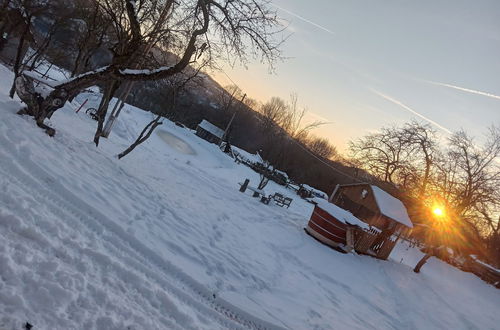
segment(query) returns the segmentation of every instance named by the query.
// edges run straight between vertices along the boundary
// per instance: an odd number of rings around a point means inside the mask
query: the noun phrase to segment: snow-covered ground
[[[418,275],[411,270],[422,254],[401,243],[388,262],[352,254],[341,254],[319,243],[303,231],[313,207],[281,186],[271,183],[265,189],[267,193],[280,192],[293,198],[290,209],[262,204],[248,193],[240,193],[238,183],[248,177],[255,186],[259,175],[220,152],[217,147],[198,138],[190,131],[166,121],[148,141],[122,160],[114,156],[127,147],[152,116],[127,105],[109,139],[104,139],[98,149],[91,142],[95,123],[82,111],[77,115],[70,105],[53,115],[52,124],[58,131],[52,139],[35,126],[32,119],[14,114],[22,105],[6,96],[13,75],[0,65],[0,329],[19,329],[26,320],[39,329],[301,329],[498,329],[500,322],[500,291],[471,274],[462,272],[432,257]],[[91,97],[90,106],[99,100]]]

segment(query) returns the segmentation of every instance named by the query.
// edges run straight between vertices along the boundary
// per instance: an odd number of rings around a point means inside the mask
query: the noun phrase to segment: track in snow
[[[1,136],[0,142],[12,155],[0,151],[0,172],[2,177],[24,191],[39,203],[48,207],[52,213],[67,222],[72,222],[76,226],[82,226],[99,237],[107,254],[103,255],[87,249],[86,254],[95,261],[106,263],[100,266],[107,267],[111,266],[113,275],[122,278],[126,283],[128,278],[144,278],[162,288],[169,294],[188,306],[203,318],[208,318],[223,328],[238,329],[284,329],[253,316],[215,295],[191,277],[139,241],[110,219],[76,196],[56,181],[51,179],[51,175],[29,159],[25,159],[22,165],[13,161],[16,151],[12,147],[12,143]],[[182,325],[183,318],[173,315],[173,319],[177,324]],[[107,262],[107,257],[111,257],[111,262]],[[172,311],[165,311],[167,314]]]

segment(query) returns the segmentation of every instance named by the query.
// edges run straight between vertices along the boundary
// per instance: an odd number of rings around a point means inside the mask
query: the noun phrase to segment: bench
[[[266,204],[268,204],[271,199],[279,206],[281,207],[286,206],[288,209],[292,201],[292,199],[288,197],[286,197],[279,193],[274,193],[276,194],[272,195],[269,196]]]

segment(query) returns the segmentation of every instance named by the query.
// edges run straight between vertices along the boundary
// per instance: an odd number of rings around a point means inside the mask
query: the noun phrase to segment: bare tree
[[[217,96],[217,100],[221,109],[226,113],[227,113],[237,104],[237,100],[241,98],[243,94],[240,88],[236,85],[229,85],[219,90],[219,95]]]
[[[436,131],[428,124],[422,124],[416,121],[412,121],[412,122],[405,124],[400,131],[406,148],[411,151],[410,157],[412,157],[412,166],[407,166],[406,175],[411,177],[411,181],[419,181],[420,185],[417,196],[422,199],[425,196],[430,177],[435,155],[437,152],[437,142]],[[422,169],[423,169],[423,173],[418,173]],[[403,186],[407,186],[405,183]]]
[[[450,136],[448,148],[437,162],[436,180],[437,184],[437,192],[444,197],[460,217],[477,226],[479,222],[487,220],[485,215],[498,210],[500,203],[499,197],[500,185],[500,168],[498,161],[500,154],[500,128],[491,126],[488,133],[487,140],[483,146],[478,146],[470,136],[462,130]]]
[[[289,101],[287,109],[280,125],[292,138],[299,140],[312,130],[322,125],[326,124],[326,122],[319,121],[315,121],[310,123],[304,123],[303,121],[307,111],[307,107],[300,107],[298,103],[298,94],[293,92],[290,96],[290,101]]]
[[[70,75],[72,77],[85,71],[89,68],[90,60],[95,51],[100,48],[104,44],[110,25],[110,20],[105,16],[104,7],[99,1],[80,0],[73,2],[76,9],[75,16],[83,18],[78,22],[82,22],[78,26],[78,32],[76,35],[77,41],[74,43],[76,56],[75,57]]]
[[[318,121],[304,124],[303,121],[304,117],[307,112],[307,108],[298,106],[298,95],[292,92],[289,103],[278,97],[273,97],[261,107],[260,112],[262,116],[261,129],[266,138],[266,151],[271,161],[276,165],[281,167],[286,163],[291,143],[295,140],[298,141],[305,140],[310,131],[326,123]]]
[[[312,136],[305,140],[305,144],[312,152],[320,157],[327,159],[330,159],[338,154],[336,148],[330,143],[328,139],[314,136]]]
[[[147,140],[151,135],[155,129],[159,126],[163,124],[163,120],[169,112],[171,112],[176,105],[176,101],[178,94],[182,93],[190,81],[197,77],[202,67],[201,67],[189,76],[180,75],[173,77],[169,82],[169,87],[165,91],[166,94],[168,94],[168,105],[162,109],[164,110],[156,114],[154,119],[147,124],[141,132],[135,141],[125,150],[118,155],[119,159],[123,158],[131,152],[138,146]]]
[[[406,141],[396,128],[382,128],[380,132],[370,134],[354,142],[350,142],[349,149],[350,147],[351,157],[358,161],[357,163],[364,169],[386,182],[396,183],[396,173],[406,167],[408,163],[410,153],[407,147]]]
[[[275,38],[283,30],[274,10],[270,9],[266,0],[199,0],[195,3],[187,2],[178,3],[172,0],[161,1],[129,0],[115,1],[118,7],[126,10],[114,12],[108,9],[107,14],[113,18],[113,24],[116,28],[128,27],[126,49],[121,49],[111,64],[94,71],[81,74],[67,81],[52,85],[54,90],[40,102],[25,100],[29,108],[24,113],[32,115],[40,128],[48,128],[43,122],[49,115],[62,107],[68,98],[91,86],[112,81],[140,81],[165,79],[181,72],[189,65],[194,63],[207,52],[215,60],[217,54],[230,54],[244,60],[253,52],[271,65],[280,55],[279,47],[282,41]],[[168,46],[167,50],[179,55],[177,61],[169,66],[150,68],[134,65],[144,52],[143,44],[154,45],[162,41]],[[146,19],[159,11],[161,18],[153,22]],[[145,24],[141,24],[140,19],[146,17]],[[26,99],[30,93],[21,93]],[[212,38],[216,38],[218,42],[212,43]],[[151,10],[151,6],[156,6],[156,10]],[[26,85],[20,82],[19,86]]]
[[[22,31],[20,35],[13,66],[14,76],[14,81],[8,95],[13,99],[15,92],[15,80],[19,75],[22,68],[23,61],[24,49],[27,45],[28,38],[33,37],[32,28],[32,22],[35,16],[40,14],[49,8],[47,1],[25,0],[14,0],[13,5],[20,14],[20,19],[19,24],[23,25]]]
[[[268,133],[273,134],[273,129],[277,126],[281,126],[282,123],[286,115],[287,110],[287,106],[285,101],[278,97],[272,97],[269,101],[263,104],[260,109],[260,112],[262,116],[262,127],[263,131]]]

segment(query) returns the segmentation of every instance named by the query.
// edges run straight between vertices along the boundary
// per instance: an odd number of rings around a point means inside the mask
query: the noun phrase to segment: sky
[[[389,125],[400,125],[413,119],[429,123],[445,137],[462,128],[481,141],[490,125],[500,125],[500,1],[496,0],[318,0],[273,0],[272,5],[288,23],[287,31],[290,35],[282,49],[286,59],[276,64],[274,72],[270,74],[268,66],[254,60],[246,65],[224,66],[223,71],[251,97],[264,102],[274,95],[287,99],[292,91],[298,93],[300,103],[309,109],[309,120],[318,119],[329,123],[316,130],[316,134],[327,138],[343,152],[350,141]],[[232,83],[224,74],[218,73],[215,78],[223,85]]]

